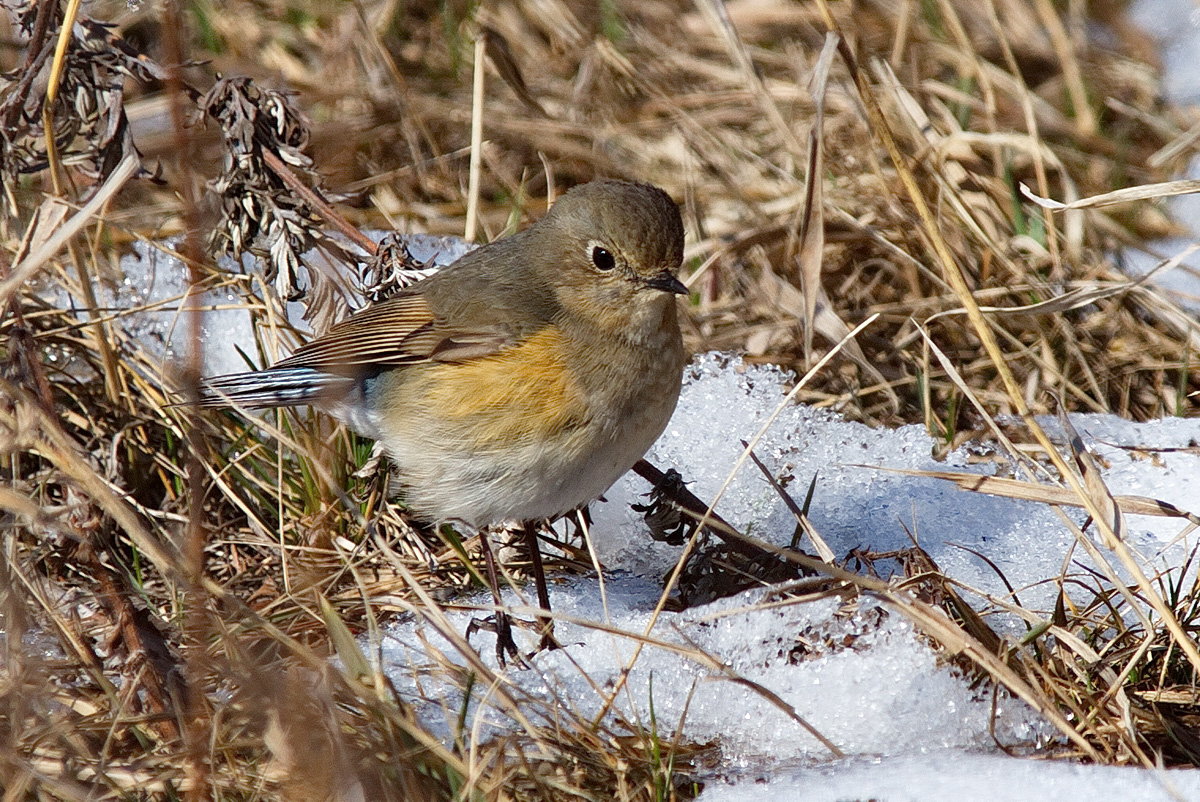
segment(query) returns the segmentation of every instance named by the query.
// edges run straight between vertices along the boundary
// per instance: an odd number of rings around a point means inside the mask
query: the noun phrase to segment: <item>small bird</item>
[[[270,407],[310,404],[322,408],[360,433],[380,441],[396,465],[411,509],[430,522],[461,521],[475,528],[556,517],[594,500],[642,456],[664,429],[677,404],[685,358],[674,296],[688,292],[675,275],[682,261],[684,233],[679,208],[663,190],[648,184],[602,179],[569,190],[542,219],[523,232],[480,247],[434,275],[357,312],[267,370],[210,378],[203,387],[200,405]]]

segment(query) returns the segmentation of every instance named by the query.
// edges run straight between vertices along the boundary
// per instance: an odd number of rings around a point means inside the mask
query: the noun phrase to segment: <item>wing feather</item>
[[[488,326],[473,331],[450,325],[436,315],[425,296],[417,291],[395,295],[365,308],[333,326],[324,334],[308,342],[274,367],[281,368],[308,368],[337,375],[350,376],[427,360],[446,361],[463,361],[492,354],[513,343],[514,335]]]

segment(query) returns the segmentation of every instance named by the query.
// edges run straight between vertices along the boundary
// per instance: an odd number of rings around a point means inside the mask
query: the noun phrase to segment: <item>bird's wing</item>
[[[454,362],[478,358],[494,353],[516,341],[515,335],[501,326],[484,326],[473,330],[449,324],[434,313],[424,295],[419,293],[402,293],[367,307],[331,327],[327,332],[303,345],[290,356],[276,364],[274,368],[310,368],[321,372],[347,376],[360,375],[364,372],[428,360]]]

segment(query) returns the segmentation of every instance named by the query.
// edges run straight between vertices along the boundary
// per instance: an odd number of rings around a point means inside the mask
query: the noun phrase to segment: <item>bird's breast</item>
[[[368,393],[383,441],[399,469],[413,508],[433,520],[462,519],[475,525],[547,517],[566,512],[597,497],[641,456],[667,423],[679,392],[683,355],[677,329],[660,344],[614,339],[551,325],[515,345],[488,356],[456,363],[417,363],[382,374]]]
[[[401,429],[411,426],[417,408],[429,411],[443,437],[482,453],[511,448],[522,443],[548,441],[587,422],[588,414],[585,393],[569,369],[565,339],[559,330],[550,326],[518,344],[490,355],[457,363],[427,363],[403,370],[404,391],[393,397],[406,399],[401,406],[381,411]]]

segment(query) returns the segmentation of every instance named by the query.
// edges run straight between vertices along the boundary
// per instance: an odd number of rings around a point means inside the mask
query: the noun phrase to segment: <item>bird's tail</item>
[[[226,375],[205,379],[201,383],[198,405],[204,407],[242,406],[251,408],[293,406],[313,404],[347,393],[355,384],[353,379],[304,367],[286,367]]]

